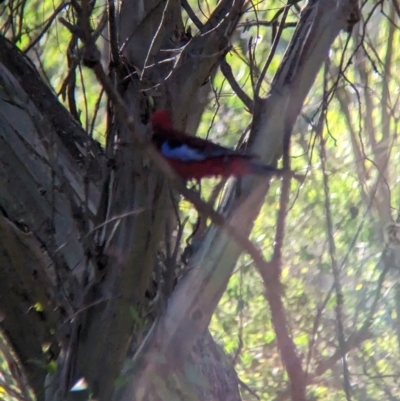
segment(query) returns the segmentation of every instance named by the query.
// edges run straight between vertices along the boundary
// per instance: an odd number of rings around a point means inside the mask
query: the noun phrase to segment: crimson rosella
[[[222,146],[207,140],[192,136],[186,133],[174,129],[170,115],[167,110],[159,110],[152,114],[150,120],[153,132],[152,137],[152,141],[154,145],[179,176],[186,180],[192,179],[199,180],[203,178],[217,176],[228,177],[230,176],[239,177],[251,174],[282,175],[285,171],[256,161],[254,155],[245,154]],[[301,180],[300,176],[292,175],[295,178]]]

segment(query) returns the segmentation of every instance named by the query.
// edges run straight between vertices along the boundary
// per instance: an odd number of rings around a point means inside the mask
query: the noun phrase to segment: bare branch
[[[279,350],[282,361],[287,371],[290,383],[291,397],[292,401],[304,401],[307,399],[306,394],[306,376],[303,370],[301,360],[296,350],[296,347],[289,333],[288,328],[285,309],[282,299],[280,278],[282,265],[282,251],[284,236],[285,224],[289,201],[290,193],[290,177],[283,177],[281,193],[280,198],[276,232],[272,259],[268,264],[260,265],[256,265],[256,267],[262,277],[266,292],[266,296],[270,309]],[[286,168],[289,168],[289,155],[290,131],[286,132],[288,142],[286,146],[285,159]]]
[[[58,101],[47,85],[42,82],[34,67],[23,54],[8,41],[4,37],[0,35],[0,61],[11,71],[25,91],[30,94],[32,101],[42,114],[46,115],[50,112],[53,116],[51,119],[55,131],[73,159],[79,164],[83,158],[89,157],[91,166],[90,172],[93,180],[98,183],[102,181],[102,157],[103,153],[101,149],[93,139],[87,137],[87,135],[79,125],[72,120],[68,112]],[[88,154],[83,153],[86,141],[89,141]],[[15,69],[16,65],[23,66],[23,68]]]
[[[108,24],[110,43],[111,59],[116,67],[119,63],[119,48],[117,32],[116,15],[115,6],[115,2],[111,0],[107,0],[108,14]]]
[[[248,109],[251,113],[253,111],[253,107],[254,107],[252,99],[248,96],[240,86],[234,77],[232,71],[232,69],[225,59],[221,61],[220,66],[221,71],[224,75],[226,79],[227,79],[233,90],[239,98]]]
[[[280,40],[285,22],[290,9],[290,5],[285,5],[281,21],[277,32],[273,40],[273,43],[269,54],[264,66],[258,79],[255,86],[254,92],[256,97],[258,97],[260,92],[261,86],[264,80],[266,73],[273,58],[275,54],[276,49]]]
[[[326,170],[326,161],[325,140],[323,137],[323,125],[326,118],[326,114],[328,97],[327,79],[329,71],[329,61],[326,62],[324,85],[324,93],[321,116],[319,121],[317,134],[319,137],[321,142],[320,149],[320,157],[323,176],[325,199],[325,216],[327,224],[327,231],[329,247],[329,253],[331,260],[331,266],[334,278],[336,297],[336,316],[339,347],[342,353],[343,372],[344,382],[344,389],[347,401],[351,401],[351,391],[350,376],[346,356],[346,343],[343,325],[343,309],[344,299],[339,269],[336,258],[336,248],[334,238],[333,220],[332,222],[328,177]]]
[[[42,30],[33,41],[31,41],[27,47],[23,50],[23,53],[28,53],[42,38],[44,34],[48,31],[58,14],[66,7],[68,3],[66,3],[62,2],[56,9],[51,16],[50,16]]]
[[[187,13],[192,21],[196,26],[200,31],[203,27],[203,24],[194,12],[190,6],[187,0],[181,0],[181,4],[184,9]]]

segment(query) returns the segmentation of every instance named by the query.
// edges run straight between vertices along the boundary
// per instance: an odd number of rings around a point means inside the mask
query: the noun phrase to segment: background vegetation
[[[283,1],[128,1],[123,4],[110,2],[9,0],[0,3],[0,96],[0,164],[4,167],[0,177],[0,271],[0,330],[0,399],[7,400],[94,399],[306,400],[399,400],[400,350],[400,198],[399,185],[400,52],[400,5],[397,0],[335,1],[331,0]],[[303,184],[274,179],[269,184],[253,179],[220,184],[212,179],[186,193],[172,176],[159,174],[160,162],[140,139],[152,110],[165,107],[171,109],[176,127],[229,146],[247,146],[268,163],[280,162],[307,176]],[[51,90],[53,99],[29,76],[35,73]],[[11,163],[6,149],[11,149],[25,164]],[[42,207],[30,194],[44,190]],[[82,378],[84,391],[69,391]],[[48,115],[40,96],[51,99]],[[285,151],[291,131],[290,159]],[[15,110],[29,113],[29,121]],[[43,158],[43,177],[38,164]],[[208,326],[214,340],[203,330]],[[199,191],[206,205],[193,192]],[[211,214],[210,205],[221,214]]]

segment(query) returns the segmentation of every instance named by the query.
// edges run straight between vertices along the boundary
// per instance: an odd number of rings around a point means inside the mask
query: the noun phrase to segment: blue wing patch
[[[194,161],[198,161],[206,159],[205,155],[185,144],[176,147],[172,147],[166,140],[161,147],[161,151],[164,156],[168,158],[174,159],[178,159],[182,161],[188,161],[186,162]]]

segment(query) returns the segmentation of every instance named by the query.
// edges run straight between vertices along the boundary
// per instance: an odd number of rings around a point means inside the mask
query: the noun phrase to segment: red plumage
[[[150,121],[154,130],[159,129],[173,129],[173,124],[169,113],[168,110],[162,109],[164,110],[159,110],[153,113],[150,118]]]
[[[152,115],[150,120],[153,130],[152,142],[174,170],[179,175],[186,180],[191,179],[199,180],[203,178],[218,176],[227,177],[232,176],[239,177],[250,174],[269,174],[282,175],[283,170],[257,162],[254,156],[236,151],[197,137],[191,136],[183,132],[174,129],[170,115],[167,110],[159,110]]]
[[[203,178],[220,176],[223,177],[228,177],[233,176],[238,177],[250,174],[254,174],[254,170],[248,160],[240,156],[230,156],[228,161],[221,157],[206,158],[205,160],[192,162],[184,161],[178,159],[166,158],[170,165],[180,176],[186,180],[191,179],[199,180]],[[271,173],[271,169],[267,171]],[[264,175],[266,171],[263,171]]]

